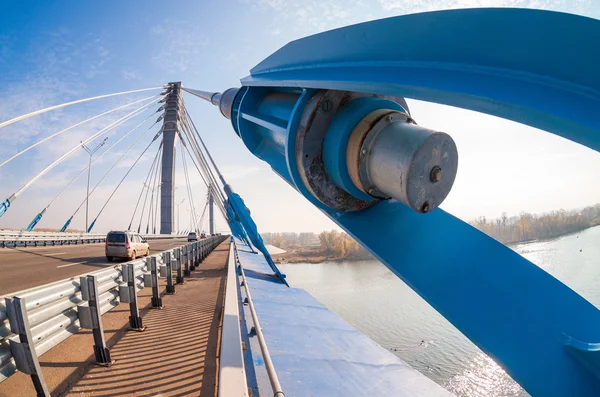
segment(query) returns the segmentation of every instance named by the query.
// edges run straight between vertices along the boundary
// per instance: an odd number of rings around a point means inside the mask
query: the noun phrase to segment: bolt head
[[[388,122],[392,122],[394,119],[393,115],[388,115],[386,119],[387,119]]]
[[[436,167],[433,167],[430,173],[430,179],[432,183],[436,183],[440,182],[443,176],[443,172],[441,168],[438,166],[434,166]]]
[[[375,193],[375,192],[373,188],[369,188],[371,189],[368,189],[368,193],[372,195]]]
[[[363,149],[362,152],[363,155],[367,154],[367,150],[365,149]]]

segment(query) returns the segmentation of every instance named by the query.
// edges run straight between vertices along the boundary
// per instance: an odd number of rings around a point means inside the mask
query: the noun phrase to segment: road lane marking
[[[60,268],[72,266],[76,265],[83,264],[87,263],[87,261],[83,261],[83,262],[74,263],[68,264],[57,266],[57,268]]]

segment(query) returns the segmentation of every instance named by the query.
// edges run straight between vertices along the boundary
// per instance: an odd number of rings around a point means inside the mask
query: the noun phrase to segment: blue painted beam
[[[395,200],[384,200],[363,211],[347,212],[332,209],[315,199],[300,176],[297,160],[297,132],[304,127],[302,117],[317,89],[339,90],[414,98],[478,111],[537,127],[598,150],[600,146],[600,72],[600,52],[593,47],[600,39],[600,21],[578,16],[544,11],[517,9],[467,9],[401,16],[347,27],[309,37],[290,43],[255,67],[236,96],[231,113],[233,127],[251,152],[271,165],[272,169],[357,240],[502,367],[532,395],[555,396],[594,396],[600,394],[600,381],[593,349],[578,349],[565,344],[565,335],[580,342],[578,346],[595,347],[600,340],[600,311],[576,293],[538,267],[491,238],[442,210],[421,215]]]
[[[595,45],[600,39],[599,21],[591,18],[555,12],[521,9],[489,9],[483,8],[432,12],[395,17],[341,28],[291,42],[252,69],[250,76],[242,80],[243,86],[323,88],[395,95],[459,107],[493,115],[549,131],[597,150],[600,146],[600,120],[597,116],[600,105],[600,74],[597,66],[600,62],[600,54]]]

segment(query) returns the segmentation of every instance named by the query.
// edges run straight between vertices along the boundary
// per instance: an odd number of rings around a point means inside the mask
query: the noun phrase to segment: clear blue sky
[[[209,90],[220,90],[239,85],[239,80],[257,63],[290,40],[344,25],[390,16],[437,9],[479,6],[504,6],[545,8],[600,18],[600,0],[562,1],[445,0],[439,1],[363,0],[305,1],[266,0],[238,0],[234,1],[114,1],[92,2],[70,1],[29,1],[5,2],[0,20],[0,121],[47,106],[94,95],[160,85],[170,81],[181,81],[188,87]],[[574,208],[600,201],[600,188],[595,173],[600,165],[600,157],[596,152],[539,131],[485,115],[416,101],[409,101],[413,115],[420,124],[450,133],[457,142],[461,158],[456,184],[443,208],[466,220],[482,214],[492,218],[505,211],[515,215],[521,210],[537,212],[561,208]],[[216,109],[194,97],[186,96],[185,100],[210,149],[229,181],[246,201],[262,231],[318,231],[333,227],[332,223],[271,171],[267,165],[249,154],[230,126]],[[30,144],[73,123],[144,95],[137,95],[80,105],[0,129],[0,162]],[[65,151],[106,124],[99,120],[55,139],[0,169],[0,199],[4,199]],[[15,202],[0,222],[0,227],[24,227],[83,166],[88,157],[81,151],[42,179]],[[127,180],[125,189],[116,195],[97,225],[97,231],[126,227],[154,152],[147,155]],[[85,196],[85,178],[81,178],[47,213],[39,227],[60,227]],[[93,218],[128,167],[117,168],[92,197],[90,214]],[[117,157],[117,153],[105,157],[93,168],[92,185]],[[194,192],[200,205],[206,192],[198,178],[194,178]],[[85,220],[81,211],[72,225],[82,228]],[[109,143],[125,130],[125,126],[109,137]],[[183,173],[178,172],[178,186],[183,187]],[[134,157],[140,153],[144,145],[133,148]],[[185,202],[181,207],[182,220],[187,211]],[[182,198],[186,196],[179,188],[176,194]]]

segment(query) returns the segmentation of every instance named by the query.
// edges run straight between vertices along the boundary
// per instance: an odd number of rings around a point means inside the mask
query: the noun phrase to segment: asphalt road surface
[[[92,244],[18,248],[0,248],[0,296],[22,290],[94,271],[109,266],[114,266],[119,261],[108,262],[104,253],[104,243]],[[169,239],[165,240],[149,240],[151,255],[156,253],[186,244],[187,239]]]

